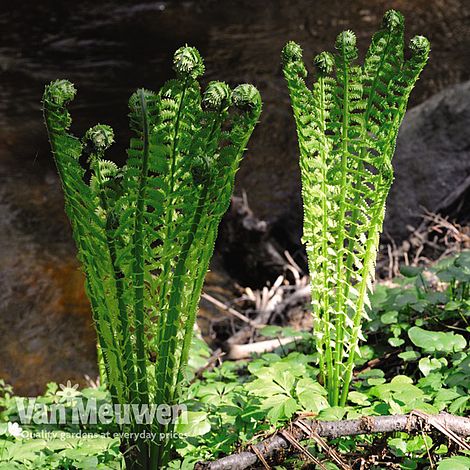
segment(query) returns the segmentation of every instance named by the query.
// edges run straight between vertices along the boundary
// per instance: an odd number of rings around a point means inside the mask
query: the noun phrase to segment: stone
[[[457,197],[465,192],[456,190],[463,185],[469,185],[470,163],[470,80],[461,84],[448,87],[407,112],[400,129],[393,164],[395,171],[395,180],[388,199],[384,230],[399,242],[409,234],[408,226],[417,226],[425,209],[437,212],[446,208],[453,202],[448,199],[452,192]]]

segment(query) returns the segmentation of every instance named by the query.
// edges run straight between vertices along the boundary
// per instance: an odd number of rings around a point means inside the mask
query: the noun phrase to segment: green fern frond
[[[327,387],[331,405],[345,404],[360,339],[362,320],[367,316],[368,292],[372,285],[380,233],[384,216],[386,198],[393,180],[392,158],[399,126],[404,115],[409,95],[429,55],[429,42],[423,37],[414,38],[411,45],[412,57],[405,62],[403,50],[404,17],[398,12],[391,10],[384,15],[382,27],[374,36],[362,66],[355,65],[357,57],[356,38],[353,32],[345,31],[337,36],[334,54],[320,53],[314,61],[318,78],[311,91],[305,83],[306,73],[300,46],[289,41],[282,53],[283,67],[289,90],[298,134],[304,208],[304,240],[307,250],[311,278],[315,344],[319,355],[321,377]]]
[[[100,348],[105,366],[108,385],[115,403],[151,404],[175,404],[184,392],[185,372],[201,290],[213,249],[219,223],[228,206],[240,160],[261,111],[261,97],[252,85],[241,85],[233,91],[224,82],[211,82],[202,96],[197,79],[204,73],[204,63],[196,49],[186,46],[176,50],[173,63],[177,78],[166,83],[158,93],[140,89],[129,99],[131,138],[126,165],[121,168],[105,158],[105,152],[114,141],[113,129],[104,125],[93,126],[80,141],[69,133],[71,118],[65,106],[74,98],[76,90],[70,82],[59,80],[46,87],[43,102],[45,119],[54,156],[64,191],[66,211],[71,222],[80,260],[86,274],[87,292],[91,302]],[[136,443],[139,450],[138,468],[163,468],[168,458],[167,442],[146,442],[139,439]],[[89,183],[85,181],[86,169],[81,166],[79,157],[85,155],[91,175]],[[159,432],[171,432],[171,426],[154,425],[150,429]],[[143,430],[134,423],[134,431]]]

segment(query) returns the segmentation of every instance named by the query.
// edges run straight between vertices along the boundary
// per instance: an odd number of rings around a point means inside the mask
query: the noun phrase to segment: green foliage
[[[382,355],[395,352],[392,348],[401,348],[396,352],[398,358],[403,361],[402,372],[417,376],[417,386],[430,397],[429,403],[438,411],[446,409],[453,413],[464,414],[470,410],[470,383],[468,379],[470,372],[470,357],[468,353],[468,344],[470,337],[470,251],[465,251],[455,256],[443,260],[429,269],[409,267],[400,270],[407,276],[396,286],[388,288],[378,285],[371,300],[373,307],[372,318],[367,325],[369,344],[379,341],[376,353]]]
[[[466,340],[462,335],[451,332],[436,332],[428,331],[414,325],[408,332],[408,335],[413,344],[427,352],[431,352],[440,351],[448,353],[456,352],[465,349],[466,345]]]
[[[306,244],[311,278],[313,314],[315,323],[314,338],[319,355],[321,379],[326,386],[330,403],[344,405],[347,398],[359,342],[363,338],[361,327],[369,303],[368,294],[373,279],[378,242],[384,215],[386,198],[393,180],[392,158],[399,126],[403,118],[410,93],[428,58],[429,42],[419,35],[410,42],[411,58],[404,61],[403,42],[404,19],[400,13],[390,10],[385,14],[382,27],[374,36],[362,66],[354,64],[357,57],[356,38],[353,32],[345,31],[338,35],[334,54],[323,52],[314,59],[318,79],[310,90],[305,82],[307,72],[302,60],[302,51],[299,45],[289,41],[282,53],[284,73],[289,89],[298,135],[304,209],[304,240]]]
[[[436,348],[430,351],[429,344],[415,345],[410,338],[409,332],[416,327],[430,333],[455,333],[469,341],[468,321],[470,313],[468,292],[470,252],[463,252],[430,268],[404,269],[408,277],[395,279],[391,286],[378,284],[372,297],[371,319],[363,329],[369,345],[363,347],[363,358],[374,359],[373,368],[368,364],[356,375],[345,406],[329,406],[326,389],[317,382],[318,371],[318,351],[313,351],[309,336],[286,328],[271,326],[263,329],[265,336],[306,336],[293,345],[295,352],[280,348],[276,352],[263,354],[248,361],[226,361],[212,370],[204,371],[201,379],[193,379],[186,396],[187,422],[179,421],[175,430],[185,436],[175,442],[179,458],[169,462],[168,469],[192,469],[197,461],[217,458],[258,441],[277,429],[284,427],[299,413],[325,420],[351,419],[360,417],[408,413],[416,408],[432,414],[443,411],[466,416],[470,410],[470,357],[466,348],[452,351]],[[0,382],[0,449],[8,449],[0,459],[9,468],[44,468],[39,466],[42,461],[51,468],[60,464],[65,468],[76,469],[98,459],[97,468],[114,468],[122,460],[117,451],[117,440],[110,437],[93,444],[92,439],[66,440],[66,449],[58,437],[30,439],[14,438],[5,431],[7,422],[15,422],[19,417],[11,388]],[[438,433],[422,434],[395,433],[388,436],[356,436],[340,438],[329,442],[349,461],[375,454],[379,445],[382,454],[404,469],[429,468],[428,448],[437,468],[466,465],[468,457],[452,455],[453,449]],[[207,345],[197,337],[192,340],[190,368],[192,377],[210,355]],[[109,393],[102,388],[77,391],[82,399],[95,399],[100,403],[112,400]],[[63,398],[57,384],[49,384],[46,394],[37,399],[47,404],[61,402]],[[311,442],[304,442],[310,452],[321,459],[329,458]],[[113,427],[94,425],[82,430],[89,432],[113,431]],[[47,430],[58,433],[54,426],[22,426],[29,431]],[[287,468],[301,468],[302,462],[295,456],[293,461],[286,463]],[[76,433],[78,425],[69,425],[59,432]],[[392,337],[403,341],[398,348],[388,342]]]
[[[17,469],[41,470],[46,469],[81,469],[85,470],[106,469],[121,469],[123,464],[119,438],[112,437],[112,433],[117,432],[118,428],[102,425],[85,425],[71,424],[71,419],[67,420],[67,425],[60,428],[51,424],[37,425],[32,423],[28,425],[20,424],[21,436],[10,433],[10,426],[18,420],[17,397],[13,396],[11,388],[0,385],[0,408],[2,412],[0,416],[0,469],[4,470]],[[73,401],[65,400],[61,390],[56,383],[49,383],[45,395],[36,398],[36,402],[48,406],[61,403],[66,409],[68,418],[72,415]],[[95,400],[98,405],[109,403],[110,397],[107,391],[102,388],[87,388],[80,391],[74,389],[74,396],[82,398],[85,408],[89,400]]]
[[[308,366],[308,361],[314,358],[303,356],[298,353],[292,353],[284,359],[279,360],[278,356],[265,356],[265,362],[262,366],[259,362],[255,362],[248,367],[255,379],[246,386],[248,392],[263,399],[261,407],[267,411],[266,417],[273,425],[291,418],[295,412],[302,411],[318,413],[329,406],[325,397],[328,392],[319,384],[307,373],[313,369]]]
[[[467,470],[470,466],[470,457],[460,456],[455,456],[450,458],[447,458],[441,461],[438,466],[438,470]]]
[[[69,133],[71,118],[65,106],[75,97],[75,89],[69,81],[58,80],[47,86],[43,97],[44,115],[53,153],[64,191],[66,211],[71,223],[80,261],[86,274],[87,292],[91,304],[100,347],[104,360],[107,383],[114,403],[175,404],[182,393],[185,382],[185,372],[200,293],[213,249],[219,222],[228,206],[240,160],[261,111],[261,101],[258,91],[251,85],[241,85],[232,92],[225,83],[211,81],[202,97],[197,79],[205,72],[203,62],[197,50],[186,46],[175,51],[174,68],[178,78],[166,83],[158,93],[141,89],[132,95],[129,102],[131,128],[133,132],[126,165],[122,169],[104,158],[105,151],[113,143],[113,132],[108,126],[98,125],[89,130],[81,141]],[[151,466],[162,465],[167,457],[166,450],[156,445],[152,449]],[[86,156],[91,178],[86,182],[87,174],[79,159]],[[158,433],[170,430],[156,427]]]

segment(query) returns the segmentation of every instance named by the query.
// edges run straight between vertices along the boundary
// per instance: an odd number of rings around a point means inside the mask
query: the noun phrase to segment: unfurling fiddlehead
[[[186,46],[176,50],[173,63],[177,78],[166,83],[158,93],[139,89],[129,100],[131,128],[133,132],[126,164],[122,169],[103,157],[115,139],[110,126],[98,125],[90,129],[81,141],[69,134],[71,119],[65,106],[74,98],[76,91],[70,81],[58,80],[47,86],[43,98],[44,114],[52,149],[64,191],[66,211],[71,223],[81,262],[86,275],[87,288],[106,372],[106,380],[114,403],[151,404],[175,404],[182,397],[186,376],[185,372],[202,285],[214,247],[218,224],[229,203],[237,170],[248,141],[261,112],[261,98],[252,85],[241,85],[233,91],[224,82],[211,82],[202,97],[197,79],[204,73],[203,60],[196,49]],[[168,458],[168,440],[154,442],[136,441],[139,457],[127,459],[128,466],[134,468],[163,468]],[[171,425],[152,423],[146,429],[157,433],[171,431]],[[91,175],[89,182],[79,160],[80,155],[86,155]],[[141,431],[143,427],[133,423],[133,430]]]
[[[337,36],[334,54],[323,52],[313,59],[318,78],[311,91],[305,83],[306,73],[300,46],[292,42],[287,43],[282,53],[284,73],[289,89],[298,134],[304,210],[304,242],[306,243],[311,279],[315,345],[319,354],[320,375],[328,390],[331,405],[345,404],[347,398],[356,356],[359,352],[362,319],[367,316],[368,295],[374,275],[376,254],[385,210],[385,201],[393,180],[393,169],[391,163],[399,126],[403,118],[410,93],[427,60],[430,48],[428,40],[421,36],[414,37],[410,42],[411,59],[403,59],[403,15],[391,9],[384,16],[382,27],[374,36],[362,66],[354,65],[357,58],[356,37],[352,31],[344,31]]]

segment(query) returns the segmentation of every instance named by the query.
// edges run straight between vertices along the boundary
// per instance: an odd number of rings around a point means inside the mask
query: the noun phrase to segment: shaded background
[[[361,58],[386,9],[397,8],[406,16],[406,40],[417,34],[426,34],[432,42],[431,60],[411,97],[411,105],[416,105],[447,87],[470,79],[469,3],[463,0],[366,1],[211,0],[190,2],[120,1],[107,2],[101,0],[76,2],[24,0],[18,3],[0,1],[0,375],[21,394],[39,394],[49,380],[83,382],[83,374],[96,375],[95,345],[88,303],[84,295],[82,276],[77,265],[69,228],[63,212],[63,200],[41,117],[40,100],[45,83],[57,78],[66,78],[75,83],[80,93],[71,107],[74,134],[80,135],[97,122],[110,124],[115,129],[117,142],[107,156],[122,164],[129,135],[127,128],[127,99],[135,89],[142,86],[155,89],[172,76],[171,63],[173,51],[186,43],[197,47],[205,59],[206,69],[203,84],[213,79],[223,80],[234,86],[242,82],[254,83],[262,94],[264,106],[261,122],[254,133],[237,179],[236,194],[245,191],[255,215],[267,221],[280,243],[287,247],[298,246],[301,227],[300,185],[295,132],[287,93],[280,67],[280,51],[288,39],[302,43],[308,63],[320,51],[332,48],[336,36],[343,28],[356,31]],[[425,176],[416,173],[410,181],[410,168],[397,172],[395,196],[389,203],[390,213],[386,226],[387,233],[398,241],[407,236],[407,224],[417,215],[416,210],[406,206],[415,193],[400,199],[403,193],[400,185],[418,186]],[[413,207],[443,200],[453,188],[446,182],[417,192]],[[228,283],[225,271],[232,271],[220,254],[225,250],[219,245],[211,282]],[[459,168],[462,179],[469,174]],[[399,219],[408,210],[408,219]],[[233,279],[242,283],[247,279]]]

